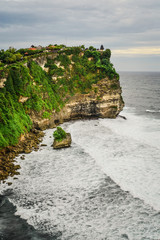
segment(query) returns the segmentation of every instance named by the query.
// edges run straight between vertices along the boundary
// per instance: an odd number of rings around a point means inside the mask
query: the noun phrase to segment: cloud
[[[11,45],[17,47],[17,48],[33,44],[37,44],[46,45],[50,43],[62,43],[72,45],[85,44],[86,46],[93,45],[98,48],[102,43],[107,48],[111,48],[114,55],[116,53],[123,54],[127,51],[135,55],[135,51],[139,51],[139,54],[144,54],[142,50],[144,47],[154,54],[153,49],[158,47],[160,36],[160,28],[159,24],[160,20],[160,3],[156,0],[101,0],[83,0],[79,1],[71,0],[61,0],[57,1],[49,0],[1,0],[0,21],[0,48],[7,48]]]
[[[17,13],[13,12],[14,13],[10,12],[6,12],[0,11],[0,27],[1,27],[5,28],[8,24],[8,26],[17,25],[28,25],[34,22],[35,22],[36,18],[33,14],[27,13],[23,13],[15,12]]]
[[[126,55],[160,55],[160,47],[145,47],[141,48],[133,48],[123,49],[113,50],[112,53],[114,53],[116,55],[121,55],[119,56]]]

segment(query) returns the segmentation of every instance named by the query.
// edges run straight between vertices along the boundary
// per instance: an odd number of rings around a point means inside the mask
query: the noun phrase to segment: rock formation
[[[66,136],[66,138],[65,138],[60,141],[59,141],[55,139],[54,138],[53,147],[54,149],[58,149],[63,148],[70,147],[71,143],[72,142],[70,133],[67,133]]]
[[[124,104],[123,100],[121,96],[121,89],[119,81],[117,79],[113,80],[109,80],[106,76],[106,78],[101,80],[96,84],[92,85],[92,89],[88,94],[83,94],[77,93],[72,97],[70,99],[62,109],[61,111],[57,113],[54,110],[50,118],[51,119],[42,119],[40,115],[36,112],[32,112],[30,116],[33,122],[34,126],[38,129],[45,130],[43,129],[50,128],[58,126],[57,125],[66,121],[78,119],[89,118],[115,118],[123,108]],[[114,89],[111,88],[114,86]]]

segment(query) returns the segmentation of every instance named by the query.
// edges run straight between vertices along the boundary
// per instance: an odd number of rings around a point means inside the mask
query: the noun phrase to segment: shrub
[[[106,58],[109,59],[110,59],[111,55],[111,50],[110,49],[106,49],[102,54],[102,59]]]
[[[65,137],[66,139],[66,133],[61,127],[57,127],[57,131],[56,129],[53,134],[54,138],[58,141],[62,141]]]
[[[45,111],[42,116],[42,118],[50,118],[51,113],[50,113],[46,111]]]
[[[71,65],[71,62],[68,56],[63,54],[58,55],[55,59],[55,60],[59,62],[60,61],[61,62],[61,66],[64,66],[66,69],[69,65],[70,63]]]

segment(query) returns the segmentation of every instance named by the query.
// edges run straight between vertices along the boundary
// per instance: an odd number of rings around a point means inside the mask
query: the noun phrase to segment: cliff
[[[121,90],[119,82],[115,79],[111,80],[107,77],[93,85],[89,93],[83,94],[81,93],[77,93],[73,96],[72,96],[61,110],[62,111],[56,112],[54,109],[49,119],[42,119],[40,113],[32,111],[30,115],[35,128],[43,130],[47,128],[52,128],[57,126],[55,125],[71,120],[89,118],[115,118],[123,108],[124,104],[121,95]],[[96,88],[96,93],[95,91]]]
[[[34,128],[39,129],[54,128],[57,124],[74,119],[99,117],[104,118],[115,118],[123,108],[124,104],[122,98],[119,77],[110,61],[110,50],[107,49],[102,52],[91,49],[85,51],[79,47],[73,47],[71,48],[66,48],[57,52],[43,53],[27,57],[18,62],[13,63],[5,66],[0,71],[1,74],[0,79],[0,148],[17,144],[20,138],[29,131]]]

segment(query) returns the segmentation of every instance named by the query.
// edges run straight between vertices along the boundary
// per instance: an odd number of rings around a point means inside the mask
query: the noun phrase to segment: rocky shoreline
[[[123,108],[124,104],[121,94],[122,92],[119,81],[116,79],[111,80],[107,77],[98,82],[97,84],[93,84],[92,88],[90,92],[85,94],[77,93],[69,99],[69,100],[61,110],[62,111],[57,112],[53,109],[52,115],[48,118],[42,118],[41,113],[32,110],[29,114],[33,124],[33,128],[30,132],[25,135],[21,136],[19,142],[16,146],[10,146],[0,150],[0,183],[1,183],[10,176],[19,175],[18,170],[20,166],[16,164],[14,159],[18,154],[23,153],[30,153],[34,149],[38,149],[38,145],[42,139],[44,133],[41,131],[49,128],[53,128],[62,123],[67,121],[80,119],[103,118],[116,118]]]
[[[43,131],[35,129],[32,129],[31,132],[30,132],[25,135],[21,136],[19,143],[15,146],[11,146],[4,148],[1,150],[0,151],[0,183],[4,183],[6,178],[7,179],[10,175],[12,177],[16,175],[19,175],[18,169],[20,169],[20,165],[17,165],[15,160],[14,159],[18,154],[23,153],[29,153],[33,150],[38,150],[38,145],[42,140],[42,138],[44,135]],[[22,158],[23,159],[24,159],[23,155]],[[10,184],[12,183],[7,183]]]

